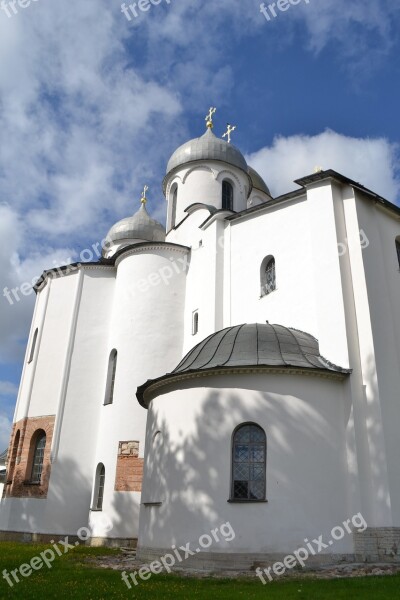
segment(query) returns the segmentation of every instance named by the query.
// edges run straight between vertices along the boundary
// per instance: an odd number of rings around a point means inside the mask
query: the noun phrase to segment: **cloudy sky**
[[[294,179],[311,173],[316,165],[335,169],[400,204],[399,139],[400,4],[389,0],[302,0],[266,20],[257,0],[162,0],[145,12],[128,12],[129,19],[122,13],[120,0],[38,0],[14,14],[5,0],[0,16],[0,451],[6,448],[34,302],[34,293],[10,304],[3,292],[38,277],[43,269],[78,258],[80,251],[101,240],[113,222],[136,211],[143,183],[150,185],[149,210],[162,221],[165,217],[165,204],[160,187],[168,157],[179,144],[204,132],[204,117],[210,105],[218,106],[214,132],[221,136],[228,121],[237,125],[233,140],[267,181],[274,196],[295,189]]]

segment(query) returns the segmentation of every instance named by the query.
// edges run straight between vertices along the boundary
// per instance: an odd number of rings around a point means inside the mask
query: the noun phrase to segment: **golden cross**
[[[209,112],[205,119],[207,124],[207,127],[211,129],[213,128],[213,116],[216,112],[216,107],[210,107]]]
[[[223,138],[227,137],[227,142],[230,143],[231,141],[231,134],[236,128],[236,126],[231,126],[228,122],[227,127],[227,131],[223,134]]]
[[[146,204],[147,200],[146,195],[147,190],[148,192],[149,187],[146,185],[145,185],[143,190],[141,198],[141,202],[142,204]]]

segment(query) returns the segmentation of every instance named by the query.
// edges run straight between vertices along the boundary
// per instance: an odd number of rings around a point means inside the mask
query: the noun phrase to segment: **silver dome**
[[[133,216],[125,218],[113,225],[113,226],[108,233],[106,239],[110,243],[128,239],[137,239],[158,242],[164,242],[166,234],[165,229],[158,221],[150,217],[144,203],[141,207]]]
[[[182,145],[174,152],[169,161],[167,167],[167,174],[177,167],[194,161],[205,160],[213,160],[222,161],[235,166],[247,173],[247,164],[241,152],[233,145],[215,136],[209,127],[204,135],[189,141]]]
[[[137,389],[137,398],[140,404],[147,409],[146,391],[154,384],[158,387],[161,382],[173,382],[177,376],[180,380],[185,373],[189,378],[192,374],[219,371],[225,369],[253,367],[267,367],[283,369],[291,369],[310,370],[323,373],[329,372],[344,376],[350,374],[351,370],[342,368],[333,364],[320,355],[319,345],[317,339],[305,332],[279,325],[254,323],[232,326],[212,334],[190,350],[179,364],[172,372],[153,380],[149,380]]]
[[[265,182],[256,170],[249,166],[248,167],[248,172],[250,176],[253,185],[253,189],[258,190],[266,194],[271,197],[272,197],[269,189]]]

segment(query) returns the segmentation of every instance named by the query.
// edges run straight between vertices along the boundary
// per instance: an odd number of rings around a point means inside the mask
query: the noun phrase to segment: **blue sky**
[[[221,136],[228,121],[238,125],[232,139],[267,181],[274,196],[294,189],[293,179],[311,173],[316,165],[335,169],[360,182],[394,202],[400,203],[399,144],[400,5],[388,0],[303,0],[267,21],[260,11],[260,2],[248,0],[165,0],[128,22],[118,0],[38,0],[9,18],[5,11],[0,12],[0,289],[16,287],[40,274],[43,269],[78,257],[80,251],[101,240],[113,222],[135,211],[144,182],[150,186],[149,209],[159,220],[165,219],[165,204],[160,187],[169,155],[183,142],[204,132],[204,117],[210,105],[218,106],[214,132]],[[0,300],[0,450],[7,445],[34,301],[33,293],[10,305],[2,294]]]

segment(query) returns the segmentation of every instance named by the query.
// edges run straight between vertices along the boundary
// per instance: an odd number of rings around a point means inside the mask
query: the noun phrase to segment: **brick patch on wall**
[[[354,532],[355,554],[365,556],[376,558],[400,558],[400,528],[396,527],[369,527],[363,532]]]
[[[139,457],[139,441],[119,441],[115,484],[115,491],[141,492],[142,488],[143,470],[144,459]]]
[[[4,486],[3,497],[30,498],[46,498],[47,496],[51,469],[50,454],[55,418],[54,414],[53,416],[30,417],[21,420],[13,424],[10,446],[8,451],[6,485]],[[34,449],[34,439],[35,433],[39,430],[43,430],[46,435],[46,443],[44,451],[43,469],[40,483],[30,483],[32,464]],[[17,444],[18,437],[19,433],[19,440]]]

